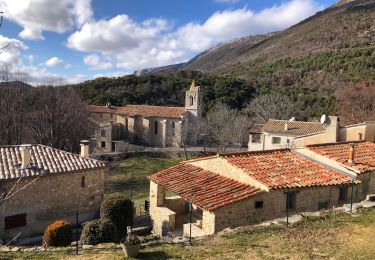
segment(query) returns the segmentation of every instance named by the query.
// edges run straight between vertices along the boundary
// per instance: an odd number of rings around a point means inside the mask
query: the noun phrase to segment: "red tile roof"
[[[109,108],[105,106],[95,106],[91,105],[87,107],[90,112],[99,113],[111,113],[132,116],[138,116],[157,117],[178,118],[183,115],[187,113],[187,110],[183,107],[174,107],[160,106],[138,105],[128,105],[124,107],[113,107]]]
[[[325,125],[319,122],[294,121],[284,120],[278,120],[270,119],[269,121],[264,124],[261,128],[262,133],[263,132],[274,133],[278,133],[298,135],[306,135],[320,132],[324,132],[326,128]],[[285,124],[287,124],[287,129],[289,130],[285,130]]]
[[[236,167],[240,168],[245,171],[248,175],[266,186],[270,189],[306,187],[315,186],[324,186],[348,184],[352,182],[350,178],[339,173],[326,168],[318,164],[303,158],[293,153],[287,149],[275,150],[256,152],[226,154],[220,155],[223,157],[231,164]]]
[[[315,152],[333,160],[361,171],[364,172],[372,170],[375,170],[375,144],[370,142],[348,142],[344,143],[336,143],[330,144],[312,145],[308,146],[309,149]],[[349,151],[349,144],[354,144],[354,165],[348,163]]]
[[[55,174],[98,169],[106,167],[105,163],[97,160],[85,158],[75,154],[42,145],[31,145],[31,153],[30,166],[25,169],[20,167],[21,161],[21,150],[22,146],[18,145],[13,146],[6,146],[0,147],[0,180],[13,179],[21,177],[26,177]]]
[[[105,106],[102,106],[88,105],[87,108],[89,112],[98,113],[112,113],[114,114],[118,112],[118,110],[122,107],[117,107],[113,106],[109,107]]]
[[[119,109],[119,114],[123,114],[131,116],[137,116],[135,115],[146,116],[163,117],[178,118],[188,112],[187,111],[184,107],[172,107],[160,106],[138,105],[128,105]]]
[[[148,179],[181,196],[184,200],[190,200],[199,207],[206,210],[212,211],[225,206],[248,198],[263,191],[250,185],[243,184],[237,181],[221,176],[220,175],[203,169],[186,163],[181,163],[181,164],[152,175],[148,177]]]

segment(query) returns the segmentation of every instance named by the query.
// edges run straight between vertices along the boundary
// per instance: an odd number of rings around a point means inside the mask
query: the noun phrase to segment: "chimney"
[[[355,154],[354,149],[354,144],[349,144],[349,150],[348,163],[351,163],[349,164],[353,165],[355,164],[354,159]]]
[[[288,123],[285,123],[284,128],[285,131],[288,131]]]
[[[295,117],[291,117],[289,121],[295,121],[296,120]]]
[[[22,145],[20,150],[21,156],[21,167],[24,169],[28,167],[30,163],[31,155],[31,145]]]
[[[107,108],[111,108],[111,103],[109,102],[107,102],[106,106]]]
[[[80,148],[81,148],[80,152],[80,156],[84,158],[89,158],[89,141],[87,140],[82,140],[80,143]]]

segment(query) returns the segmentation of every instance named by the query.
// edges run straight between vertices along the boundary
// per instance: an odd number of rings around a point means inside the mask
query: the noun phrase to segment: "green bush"
[[[44,236],[43,237],[45,246],[67,246],[71,244],[72,240],[72,226],[68,221],[64,220],[57,220],[46,228],[44,232]]]
[[[114,223],[116,227],[118,232],[119,238],[126,236],[126,230],[127,226],[133,226],[133,221],[134,205],[132,201],[126,197],[122,195],[113,195],[104,199],[101,205],[100,214],[101,219],[107,219]]]
[[[91,221],[85,225],[82,231],[81,237],[80,240],[82,244],[89,245],[95,245],[100,243],[113,242],[117,242],[118,240],[117,229],[115,225],[109,220],[105,219],[98,219],[100,220],[95,220]]]

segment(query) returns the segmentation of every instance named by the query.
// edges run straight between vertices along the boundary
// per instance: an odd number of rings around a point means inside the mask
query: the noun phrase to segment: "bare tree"
[[[270,119],[288,119],[293,116],[294,116],[297,109],[295,103],[287,96],[275,93],[270,93],[272,94],[260,95],[250,102],[250,104],[245,109],[248,114],[253,117],[256,121],[261,123],[266,122]]]
[[[248,128],[253,124],[250,118],[238,111],[228,108],[226,105],[219,103],[209,111],[206,117],[202,122],[200,129],[200,142],[204,142],[205,146],[213,146],[218,148],[218,150],[225,151],[229,147],[233,147],[240,148],[246,143],[247,137]]]
[[[367,120],[375,120],[375,82],[365,81],[361,81],[355,84],[350,84],[343,88],[338,89],[336,92],[336,97],[338,101],[337,112],[341,119],[349,123],[358,123],[363,122]]]
[[[92,133],[90,129],[92,129],[90,120],[88,118],[88,113],[86,106],[76,92],[72,88],[64,87],[58,87],[46,86],[35,89],[34,94],[34,100],[36,101],[32,112],[28,114],[29,123],[28,126],[31,131],[32,139],[39,143],[48,145],[57,148],[72,151],[77,151],[79,147],[79,141],[90,137]]]

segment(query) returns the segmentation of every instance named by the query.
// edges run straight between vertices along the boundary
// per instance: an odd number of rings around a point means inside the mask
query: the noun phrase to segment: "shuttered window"
[[[5,225],[5,229],[11,229],[24,226],[26,225],[26,213],[21,213],[23,214],[14,215],[5,217],[4,219]]]

